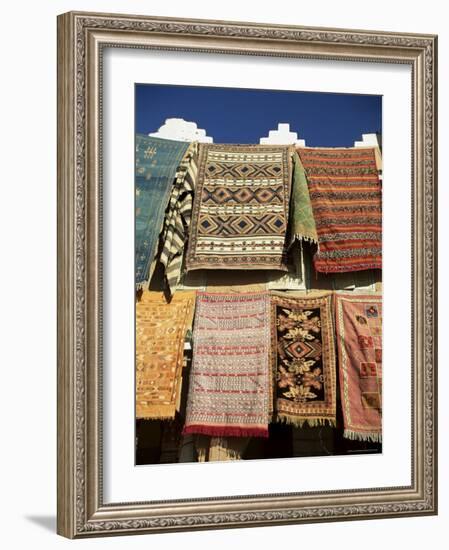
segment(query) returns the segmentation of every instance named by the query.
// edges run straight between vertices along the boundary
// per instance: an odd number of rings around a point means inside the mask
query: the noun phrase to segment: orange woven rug
[[[297,148],[298,152],[306,173],[318,237],[318,250],[313,259],[315,269],[320,272],[346,272],[382,268],[382,219],[381,188],[378,173],[374,148]]]
[[[180,391],[184,349],[184,343],[187,330],[191,327],[195,300],[195,292],[177,292],[169,304],[162,293],[147,291],[143,291],[141,298],[136,305],[136,418],[143,419],[165,419],[174,418],[177,409],[180,396]]]

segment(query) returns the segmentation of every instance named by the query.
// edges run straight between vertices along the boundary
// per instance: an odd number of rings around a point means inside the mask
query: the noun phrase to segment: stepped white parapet
[[[377,136],[375,133],[370,133],[368,134],[362,134],[362,140],[360,141],[355,141],[354,143],[354,147],[379,147],[379,144]]]
[[[197,124],[193,122],[189,122],[181,118],[168,118],[163,125],[159,128],[157,132],[150,133],[149,136],[158,138],[189,142],[196,141],[203,143],[213,143],[213,138],[206,135],[206,130],[198,128]]]
[[[305,140],[298,139],[298,133],[290,131],[290,123],[279,123],[277,130],[270,130],[268,136],[260,138],[260,144],[286,145],[295,144],[299,146],[305,147]]]

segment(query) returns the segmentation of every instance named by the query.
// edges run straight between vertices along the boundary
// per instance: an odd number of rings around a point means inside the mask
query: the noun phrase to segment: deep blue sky
[[[205,129],[208,135],[213,137],[215,143],[259,143],[260,138],[268,135],[269,130],[276,129],[278,123],[290,123],[290,130],[298,133],[300,138],[306,140],[306,145],[326,147],[353,146],[353,141],[361,139],[361,134],[381,132],[382,108],[382,96],[248,89],[136,84],[136,132],[145,134],[156,131],[164,122],[166,118],[176,117],[197,123],[199,128]]]

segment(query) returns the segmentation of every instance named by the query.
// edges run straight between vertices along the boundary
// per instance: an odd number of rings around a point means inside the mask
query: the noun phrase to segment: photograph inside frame
[[[136,465],[382,453],[382,96],[372,95],[209,87],[135,84],[135,341],[136,433],[135,461]]]

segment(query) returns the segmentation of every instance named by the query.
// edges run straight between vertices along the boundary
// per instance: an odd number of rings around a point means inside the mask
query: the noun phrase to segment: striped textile
[[[165,212],[178,166],[186,151],[189,144],[184,142],[156,138],[137,133],[136,138],[135,167],[135,278],[136,290],[147,288],[152,272],[152,267],[157,248],[159,235],[163,224]]]
[[[305,168],[318,236],[319,248],[313,259],[315,270],[321,272],[346,272],[382,268],[382,221],[381,188],[378,173],[374,148],[298,148],[297,151]]]
[[[174,293],[181,277],[184,254],[184,249],[188,236],[191,218],[194,190],[197,173],[198,142],[193,142],[188,149],[178,168],[175,182],[169,200],[169,204],[160,238],[161,247],[160,260],[164,267],[166,284],[170,296]]]
[[[275,145],[200,144],[198,175],[186,263],[187,269],[274,269],[286,271],[286,240],[292,172],[292,147]]]
[[[184,434],[193,433],[213,436],[258,437],[268,437],[268,423],[272,406],[272,379],[269,359],[270,345],[269,296],[266,292],[231,294],[208,293],[200,292],[197,296],[193,337],[193,355],[189,386]]]

